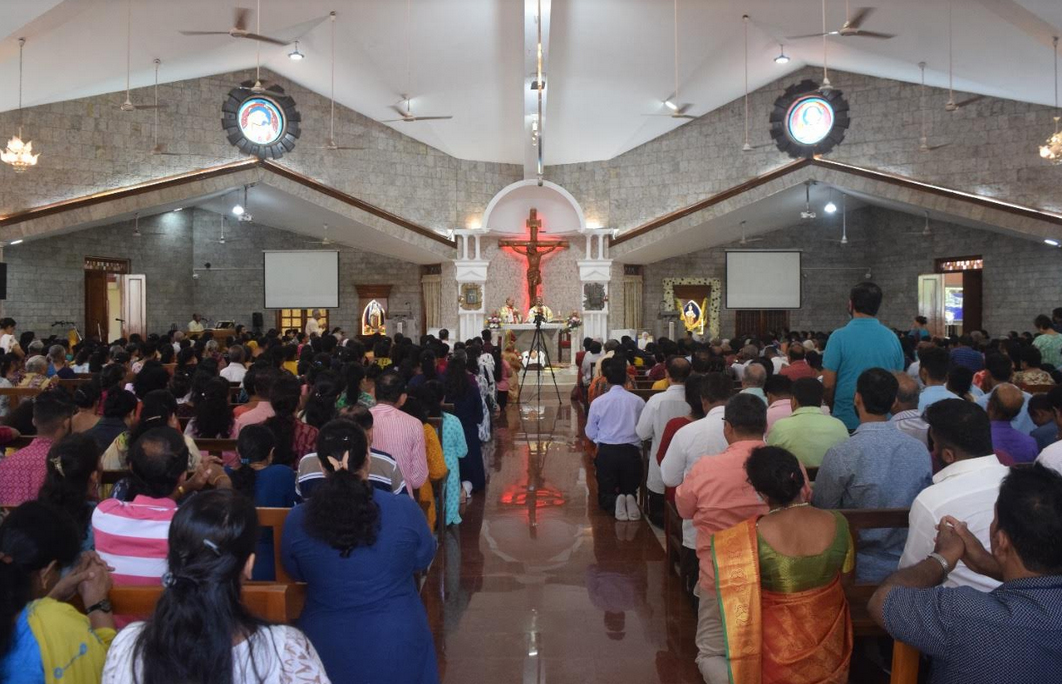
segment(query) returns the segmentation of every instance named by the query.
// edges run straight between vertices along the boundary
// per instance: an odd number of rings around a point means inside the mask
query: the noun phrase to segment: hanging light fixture
[[[774,58],[774,62],[778,64],[786,64],[790,62],[790,57],[785,54],[784,50],[784,46],[780,44],[780,51],[779,55]]]
[[[1039,149],[1040,156],[1055,165],[1062,165],[1062,131],[1060,131],[1060,116],[1058,112],[1059,103],[1058,92],[1058,43],[1059,39],[1056,35],[1053,39],[1054,73],[1054,101],[1056,112],[1054,117],[1055,127],[1055,131]]]
[[[18,134],[8,141],[7,148],[0,152],[0,161],[7,164],[11,165],[16,173],[22,173],[28,168],[37,164],[39,153],[33,154],[31,141],[22,142],[22,91],[23,69],[23,47],[25,43],[25,38],[19,38],[19,123]]]
[[[288,54],[289,59],[296,61],[300,61],[304,59],[305,55],[299,49],[299,41],[295,41],[295,46],[293,51]]]

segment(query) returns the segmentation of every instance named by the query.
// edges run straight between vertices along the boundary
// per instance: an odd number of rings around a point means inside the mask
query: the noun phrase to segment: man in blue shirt
[[[986,373],[982,381],[983,395],[975,399],[975,403],[987,411],[988,403],[996,387],[1010,382],[1013,372],[1013,362],[1009,357],[1001,354],[990,354],[986,360],[985,365]],[[1023,391],[1023,405],[1019,413],[1010,423],[1013,428],[1027,435],[1031,435],[1036,426],[1029,414],[1028,405],[1031,395]]]
[[[963,522],[945,515],[939,526],[934,552],[920,562],[891,574],[876,590],[868,606],[871,616],[896,639],[909,644],[931,658],[930,684],[995,684],[999,682],[1057,682],[1062,664],[1062,543],[1062,476],[1038,464],[1030,469],[1014,470],[1001,483],[990,533],[990,553]],[[939,586],[960,560],[974,571],[1001,580],[1004,584],[986,593],[970,587],[946,588]]]
[[[591,403],[585,430],[586,437],[597,444],[597,454],[595,460],[599,504],[603,510],[614,512],[618,521],[638,520],[641,516],[635,495],[642,479],[641,442],[636,429],[645,401],[623,388],[627,378],[625,358],[617,355],[602,362],[602,372],[610,388]]]
[[[950,356],[952,364],[965,367],[976,373],[985,368],[985,362],[984,357],[981,352],[973,348],[973,338],[969,335],[962,335],[958,341],[958,346],[950,352]]]
[[[890,371],[900,371],[904,369],[904,357],[898,337],[875,318],[883,299],[881,288],[872,282],[866,281],[858,284],[851,289],[848,309],[852,319],[845,327],[835,331],[830,337],[824,353],[822,380],[826,390],[827,402],[832,405],[832,415],[843,421],[849,430],[854,430],[860,425],[853,403],[858,377],[867,369],[880,368]]]
[[[957,395],[947,389],[947,384],[950,361],[948,352],[942,348],[934,345],[918,350],[919,368],[919,378],[925,387],[919,397],[918,409],[919,413],[924,412],[927,407],[938,401],[945,399],[960,399]]]
[[[858,379],[855,401],[861,424],[851,438],[827,450],[816,477],[812,500],[814,506],[825,509],[876,508],[908,508],[919,493],[932,482],[931,457],[925,445],[888,422],[888,415],[895,401],[899,386],[894,374],[878,367],[863,372]],[[907,529],[877,529],[862,531],[856,566],[858,582],[879,582],[896,569],[906,542]]]

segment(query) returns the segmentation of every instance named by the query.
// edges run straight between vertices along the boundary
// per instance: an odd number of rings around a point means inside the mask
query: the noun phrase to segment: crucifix
[[[529,306],[535,306],[538,295],[538,290],[542,283],[542,277],[540,267],[542,257],[560,249],[566,249],[570,246],[566,240],[545,242],[538,239],[538,231],[543,223],[537,218],[537,209],[531,208],[526,224],[530,232],[530,240],[503,240],[498,243],[500,247],[510,247],[515,252],[527,258],[528,266],[526,275],[529,299]]]

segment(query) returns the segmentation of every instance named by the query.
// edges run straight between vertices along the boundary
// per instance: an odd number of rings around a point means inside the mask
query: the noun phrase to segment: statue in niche
[[[584,309],[588,311],[602,311],[605,307],[606,298],[605,287],[603,283],[586,283],[584,286]]]
[[[366,306],[363,311],[362,320],[362,335],[386,334],[385,312],[377,300],[373,299]]]
[[[681,313],[680,317],[686,330],[698,334],[703,334],[706,323],[707,298],[700,303],[693,300],[688,300],[684,305],[680,300],[676,298],[675,303],[676,307]]]

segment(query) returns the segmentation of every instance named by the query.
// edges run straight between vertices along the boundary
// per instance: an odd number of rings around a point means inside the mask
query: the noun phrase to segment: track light
[[[236,204],[232,209],[232,213],[236,216],[241,216],[246,212],[242,205]]]
[[[673,111],[678,111],[679,107],[669,99],[665,100],[663,104],[668,108]]]
[[[780,45],[780,54],[774,58],[775,63],[780,64],[786,64],[790,62],[790,57],[784,53],[784,46]]]
[[[1050,239],[1044,239],[1044,243],[1050,246],[1054,247],[1058,247],[1062,244],[1058,240]],[[15,242],[11,244],[16,244]]]
[[[299,49],[299,41],[295,41],[295,47],[293,51],[288,54],[289,59],[296,61],[300,61],[304,59],[305,55]]]
[[[837,206],[831,201],[824,206],[824,212],[831,214],[837,212]]]

